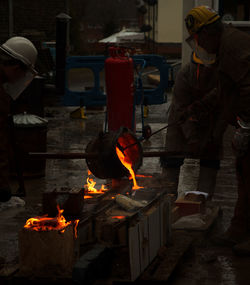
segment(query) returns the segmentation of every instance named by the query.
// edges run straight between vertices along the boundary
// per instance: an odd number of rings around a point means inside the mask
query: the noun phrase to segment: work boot
[[[244,241],[233,246],[233,251],[236,255],[243,256],[250,256],[250,237]]]
[[[166,181],[167,188],[167,192],[171,194],[174,194],[176,197],[177,199],[178,193],[178,186],[179,180],[180,168],[178,167],[170,167],[166,168],[162,168],[162,175],[165,177]]]
[[[217,236],[212,239],[212,243],[215,245],[222,246],[232,247],[242,242],[246,239],[247,235],[247,232],[239,229],[235,229],[232,227],[230,227],[227,231]]]
[[[215,190],[217,173],[218,171],[217,169],[201,166],[200,167],[200,171],[198,181],[197,191],[199,191],[204,192],[208,194],[208,200],[211,200],[213,196]]]

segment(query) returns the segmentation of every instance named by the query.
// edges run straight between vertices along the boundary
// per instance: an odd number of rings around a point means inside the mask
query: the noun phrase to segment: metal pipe
[[[32,152],[28,154],[29,158],[36,159],[85,159],[96,158],[98,157],[98,153],[34,153]],[[143,157],[156,157],[167,156],[182,157],[186,154],[178,152],[160,151],[150,151],[148,152],[143,152]]]

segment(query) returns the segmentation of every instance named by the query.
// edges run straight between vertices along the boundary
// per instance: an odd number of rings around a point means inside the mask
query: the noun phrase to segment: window
[[[250,1],[248,0],[220,0],[219,7],[219,11],[223,21],[250,21]]]

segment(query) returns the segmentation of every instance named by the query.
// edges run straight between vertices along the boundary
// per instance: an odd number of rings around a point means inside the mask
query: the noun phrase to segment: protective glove
[[[206,107],[201,101],[197,100],[187,107],[188,108],[179,115],[180,121],[184,121],[188,119],[192,121],[196,121],[197,122],[205,120],[207,121],[208,119],[208,111]]]
[[[187,152],[191,155],[195,157],[199,157],[200,156],[201,148],[200,142],[197,140],[191,140],[193,141],[189,141],[187,145]]]
[[[232,142],[233,151],[237,157],[241,157],[245,155],[249,147],[250,139],[250,129],[245,129],[240,127],[235,131]]]

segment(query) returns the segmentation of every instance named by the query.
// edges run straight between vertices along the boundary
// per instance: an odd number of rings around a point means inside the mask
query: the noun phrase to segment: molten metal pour
[[[138,186],[135,175],[134,171],[132,167],[132,164],[129,158],[130,157],[125,156],[120,150],[117,146],[116,148],[116,151],[117,155],[121,162],[128,170],[133,180],[133,186],[132,190],[137,190],[141,188],[144,188],[139,186]]]

